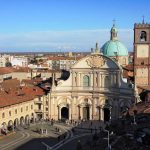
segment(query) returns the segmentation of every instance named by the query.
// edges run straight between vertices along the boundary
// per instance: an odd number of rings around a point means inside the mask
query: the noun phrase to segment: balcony
[[[40,109],[35,109],[35,111],[34,109],[35,113],[42,113],[42,110]]]
[[[33,103],[38,104],[42,104],[42,101],[41,100],[37,100]]]

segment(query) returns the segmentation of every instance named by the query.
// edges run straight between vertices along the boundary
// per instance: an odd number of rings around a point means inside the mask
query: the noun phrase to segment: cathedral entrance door
[[[83,107],[83,119],[88,120],[89,120],[90,116],[89,109],[89,107]]]
[[[110,119],[110,109],[108,108],[104,108],[104,121],[109,121]]]
[[[61,107],[61,119],[65,120],[63,119],[69,119],[69,109],[67,107],[63,107],[62,109]]]

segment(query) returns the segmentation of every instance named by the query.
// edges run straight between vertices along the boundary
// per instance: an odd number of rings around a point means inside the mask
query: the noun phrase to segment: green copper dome
[[[128,51],[126,47],[116,38],[118,38],[117,35],[118,32],[116,26],[115,28],[115,24],[113,24],[113,27],[111,29],[110,33],[111,33],[110,37],[110,41],[108,41],[103,45],[101,49],[102,49],[102,53],[107,56],[128,56]]]
[[[102,53],[107,56],[114,56],[118,55],[119,56],[128,56],[128,50],[127,49],[120,41],[116,40],[111,40],[107,42],[102,46],[101,50],[102,48]]]

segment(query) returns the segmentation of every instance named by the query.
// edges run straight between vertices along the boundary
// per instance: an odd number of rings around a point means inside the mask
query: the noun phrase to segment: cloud
[[[100,46],[101,47],[104,43],[110,39],[110,30],[106,29],[99,29],[95,30],[82,30],[62,31],[41,31],[24,33],[8,34],[0,34],[0,51],[61,51],[90,51],[90,48],[95,46],[95,43],[98,42]],[[133,40],[133,31],[130,29],[120,29],[122,30],[118,30],[118,37],[126,46],[129,50],[132,50]]]

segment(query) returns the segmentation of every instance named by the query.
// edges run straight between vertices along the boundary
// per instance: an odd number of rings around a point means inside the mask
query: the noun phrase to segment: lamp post
[[[133,124],[136,125],[135,114],[133,116],[134,121]]]
[[[107,132],[108,136],[108,150],[111,150],[110,139],[110,135],[109,130],[104,130],[104,132]]]

